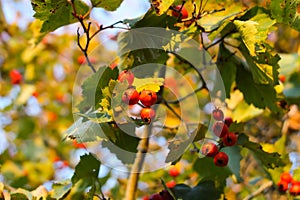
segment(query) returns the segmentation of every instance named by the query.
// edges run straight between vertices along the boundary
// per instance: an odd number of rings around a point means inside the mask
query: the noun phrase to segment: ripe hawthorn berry
[[[289,183],[291,183],[293,179],[293,178],[289,172],[283,172],[280,177],[280,180],[285,181]]]
[[[225,134],[224,137],[222,137],[223,144],[226,146],[232,146],[236,144],[238,139],[238,137],[235,133],[231,132],[229,132]]]
[[[224,117],[224,115],[223,111],[217,108],[213,110],[212,113],[213,118],[218,121],[223,121]]]
[[[133,88],[127,88],[129,89],[125,90],[122,96],[122,102],[127,104],[129,105],[133,105],[137,103],[138,103],[139,99],[139,93]]]
[[[180,12],[181,14],[181,19],[185,19],[188,18],[188,12],[186,8],[183,6],[182,8],[182,5],[179,5],[175,6],[174,10],[172,10],[172,16],[177,17],[179,17],[180,16]],[[181,8],[181,12],[180,11]]]
[[[155,116],[156,114],[154,110],[154,109],[147,107],[148,108],[144,108],[142,109],[140,114],[142,121],[146,123],[146,124],[150,124],[152,120]]]
[[[180,173],[181,172],[177,169],[179,168],[173,167],[169,170],[169,175],[173,177],[177,177]]]
[[[140,97],[139,99],[144,106],[149,107],[153,105],[157,100],[157,95],[154,91],[148,90],[144,90],[140,92]]]
[[[201,153],[204,155],[210,157],[214,157],[218,152],[218,148],[216,144],[211,142],[209,142],[205,143],[203,146],[202,144]]]
[[[218,122],[215,122],[212,128],[213,129],[213,133],[217,136],[221,138],[228,132],[228,127],[225,123],[221,121],[216,121]]]
[[[293,186],[291,186],[289,191],[291,195],[296,196],[300,195],[300,183],[299,182],[297,183],[291,185]]]
[[[286,79],[285,75],[279,75],[279,77],[278,77],[281,82],[283,83],[287,80]]]
[[[229,126],[233,123],[233,119],[230,117],[225,117],[224,123],[228,126],[226,127],[231,127]]]
[[[281,180],[277,183],[278,190],[281,192],[285,192],[289,189],[288,188],[289,183],[285,181]]]
[[[123,71],[119,74],[118,79],[121,83],[122,82],[126,80],[127,80],[127,81],[129,85],[130,86],[131,86],[134,80],[134,74],[129,70],[125,70]]]
[[[12,70],[11,70],[9,74],[11,81],[12,84],[20,84],[22,80],[22,75],[18,70],[14,69]]]
[[[223,152],[221,152],[217,153],[214,157],[214,161],[213,159],[215,165],[220,167],[224,167],[227,166],[228,162],[229,159],[227,154]]]

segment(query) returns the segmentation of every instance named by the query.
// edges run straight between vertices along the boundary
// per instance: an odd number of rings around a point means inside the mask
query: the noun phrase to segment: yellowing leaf
[[[174,0],[152,0],[152,3],[155,7],[158,15],[160,15],[166,12],[172,4],[173,4]]]
[[[140,92],[144,90],[152,90],[150,91],[158,92],[160,89],[160,85],[161,87],[164,83],[164,79],[162,78],[146,78],[138,79],[140,78],[135,78],[133,84],[133,86],[135,86],[137,91]]]
[[[21,93],[17,99],[16,102],[16,104],[21,105],[25,104],[30,97],[31,97],[33,92],[35,91],[35,87],[34,85],[24,84],[23,86],[22,84]]]

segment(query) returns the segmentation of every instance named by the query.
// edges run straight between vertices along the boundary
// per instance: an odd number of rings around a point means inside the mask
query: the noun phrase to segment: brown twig
[[[262,185],[255,191],[243,199],[244,200],[250,200],[252,199],[261,193],[268,188],[270,188],[273,184],[273,182],[271,181],[269,181],[267,182]]]

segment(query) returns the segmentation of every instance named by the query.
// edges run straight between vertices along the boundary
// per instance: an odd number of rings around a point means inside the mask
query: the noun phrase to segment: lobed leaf
[[[77,22],[77,20],[73,15],[73,9],[70,3],[66,0],[31,0],[32,7],[35,12],[34,17],[44,22],[41,28],[40,32],[50,32],[55,30],[60,27]],[[80,0],[74,0],[74,4],[77,14],[80,15],[84,16],[89,10],[90,9],[86,3]]]

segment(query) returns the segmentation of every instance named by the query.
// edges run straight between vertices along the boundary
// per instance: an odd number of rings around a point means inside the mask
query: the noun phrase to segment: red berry
[[[174,188],[176,184],[176,181],[174,180],[172,180],[168,182],[167,181],[166,186],[169,188]]]
[[[86,145],[83,143],[78,143],[77,140],[74,140],[73,142],[73,146],[77,148],[86,148]]]
[[[144,196],[142,200],[149,200],[149,197],[148,196]]]
[[[214,123],[213,128],[212,128],[215,135],[222,138],[228,131],[228,126],[224,123],[220,121],[218,121]]]
[[[289,191],[291,195],[295,196],[300,195],[300,183],[295,183],[297,184],[292,184],[292,185]]]
[[[179,168],[173,167],[169,170],[169,175],[173,177],[177,177],[180,173],[181,172],[177,169]]]
[[[140,115],[142,120],[144,120],[142,121],[148,124],[150,124],[152,120],[155,116],[156,115],[155,111],[151,108],[143,108],[141,111]]]
[[[227,132],[229,133],[226,133],[222,139],[224,145],[227,146],[232,146],[236,144],[238,139],[238,137],[235,133],[231,132]]]
[[[286,80],[286,79],[285,75],[279,75],[279,79],[283,84]]]
[[[129,88],[126,90],[125,91],[122,96],[122,102],[127,104],[129,105],[133,105],[137,103],[138,103],[139,99],[139,93],[133,88]]]
[[[18,70],[14,69],[12,70],[11,70],[9,74],[11,81],[12,84],[20,84],[22,80],[22,75]]]
[[[226,127],[231,127],[229,126],[233,123],[233,119],[230,117],[225,117],[224,123],[228,126]]]
[[[182,8],[182,5],[177,5],[175,8],[175,10],[172,10],[172,16],[177,17],[179,17],[180,13],[179,12],[181,8],[181,19],[185,19],[188,18],[188,12],[186,8],[183,6]]]
[[[219,152],[219,153],[215,155],[214,159],[214,163],[217,167],[218,166],[222,167],[227,166],[228,162],[228,158],[229,159],[227,154],[223,152]]]
[[[131,85],[132,85],[132,84],[134,80],[134,75],[131,71],[127,70],[122,71],[119,75],[118,78],[118,79],[121,83],[122,82],[126,80],[127,80],[128,84]]]
[[[218,121],[223,121],[224,117],[223,111],[217,108],[218,109],[214,109],[212,112],[213,118]]]
[[[218,148],[216,144],[211,142],[207,142],[209,143],[206,143],[202,146],[201,151],[202,154],[209,157],[214,157],[218,152]]]
[[[281,192],[285,192],[289,189],[288,188],[289,183],[285,181],[281,180],[277,183],[278,190]]]
[[[162,196],[159,194],[152,194],[149,199],[150,200],[164,200]]]
[[[142,90],[144,91],[140,92],[140,98],[139,98],[141,102],[144,106],[149,107],[154,104],[155,104],[155,103],[157,100],[157,95],[154,91],[148,90]]]
[[[289,172],[283,172],[280,177],[280,180],[285,181],[289,183],[291,183],[293,179]]]

